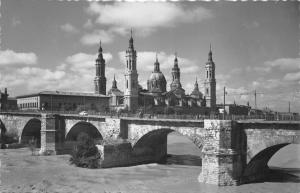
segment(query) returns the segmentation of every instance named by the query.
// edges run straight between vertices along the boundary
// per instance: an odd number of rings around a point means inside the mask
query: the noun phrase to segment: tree
[[[74,164],[79,167],[90,168],[99,168],[100,166],[99,161],[101,157],[97,147],[96,146],[94,140],[88,134],[84,133],[80,133],[77,138],[78,143],[75,147],[72,153],[72,157],[70,159],[71,164]]]

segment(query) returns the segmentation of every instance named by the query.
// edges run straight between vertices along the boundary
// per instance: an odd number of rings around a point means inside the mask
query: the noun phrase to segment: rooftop
[[[36,96],[43,95],[59,95],[63,96],[61,95],[68,96],[79,96],[96,97],[110,97],[105,95],[92,93],[80,92],[75,92],[59,91],[40,91],[42,92],[32,93],[24,95],[17,96],[16,98],[23,98]]]

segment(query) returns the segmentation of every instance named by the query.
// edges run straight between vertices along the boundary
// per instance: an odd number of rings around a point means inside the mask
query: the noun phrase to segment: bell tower
[[[208,61],[206,62],[205,69],[205,77],[204,86],[205,90],[204,93],[206,101],[206,106],[211,108],[211,113],[214,113],[216,109],[216,88],[215,69],[215,64],[212,58],[212,53],[211,44],[210,46],[210,50],[208,56]]]
[[[175,53],[174,65],[172,69],[172,83],[170,85],[171,90],[174,90],[178,88],[182,88],[180,81],[180,67],[179,69],[178,64],[177,53]]]
[[[138,76],[136,66],[136,59],[137,55],[136,54],[136,50],[134,49],[132,33],[132,29],[131,31],[131,36],[129,40],[129,46],[127,50],[126,49],[126,53],[125,82],[124,102],[125,107],[126,105],[129,111],[135,111],[138,107]]]
[[[105,68],[105,61],[103,57],[103,51],[101,45],[101,40],[100,42],[100,46],[98,52],[98,58],[96,60],[96,76],[94,80],[95,88],[95,93],[97,94],[101,94],[106,95],[106,85]]]

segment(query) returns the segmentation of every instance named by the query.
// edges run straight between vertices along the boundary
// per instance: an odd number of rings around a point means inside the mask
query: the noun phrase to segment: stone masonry
[[[103,164],[107,167],[111,167],[153,162],[156,162],[164,158],[167,153],[167,135],[171,132],[175,131],[190,139],[197,147],[202,148],[202,171],[198,178],[199,182],[222,186],[227,185],[236,185],[242,183],[254,181],[265,177],[268,170],[267,164],[271,157],[281,148],[291,143],[300,144],[300,122],[294,122],[243,121],[213,120],[192,120],[145,119],[133,118],[115,118],[95,116],[63,115],[55,114],[23,113],[8,113],[0,112],[1,127],[1,131],[7,133],[13,133],[18,136],[21,142],[22,135],[28,136],[35,129],[40,132],[41,140],[40,154],[58,154],[62,153],[65,147],[65,138],[70,131],[77,125],[76,129],[83,127],[88,124],[90,129],[98,130],[103,139],[124,139],[116,146],[110,146],[104,147],[104,157]],[[37,128],[39,124],[34,124],[41,121],[41,128]],[[26,134],[25,128],[30,132]],[[85,123],[79,127],[80,123]]]

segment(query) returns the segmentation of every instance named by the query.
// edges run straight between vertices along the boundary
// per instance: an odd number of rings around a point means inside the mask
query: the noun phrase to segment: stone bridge
[[[130,151],[125,153],[131,156],[121,156],[117,154],[111,160],[111,166],[134,164],[149,162],[156,162],[166,157],[167,151],[167,135],[171,132],[176,132],[188,138],[198,147],[202,150],[202,170],[199,176],[198,180],[205,183],[221,185],[233,185],[258,180],[266,176],[269,170],[267,164],[271,157],[281,148],[289,144],[300,144],[300,122],[274,121],[239,121],[217,120],[186,120],[164,119],[147,119],[122,117],[118,118],[95,116],[86,116],[62,114],[21,113],[0,113],[1,127],[1,134],[6,134],[15,136],[22,143],[28,143],[28,140],[33,138],[37,139],[41,153],[45,152],[55,154],[66,153],[71,148],[70,144],[76,140],[79,133],[84,132],[97,139],[123,139],[131,144]]]

